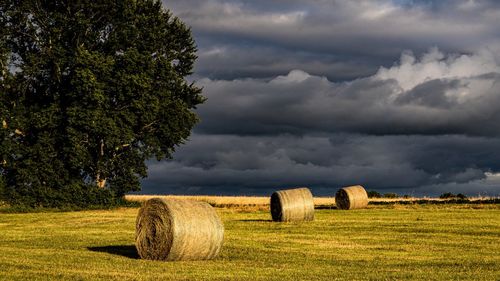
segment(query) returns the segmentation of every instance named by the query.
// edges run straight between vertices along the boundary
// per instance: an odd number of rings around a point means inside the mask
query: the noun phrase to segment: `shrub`
[[[440,199],[445,199],[456,198],[456,195],[452,193],[448,192],[446,193],[444,193],[439,196]]]
[[[39,188],[35,189],[31,188],[17,189],[13,186],[4,186],[3,191],[3,200],[13,206],[17,206],[28,209],[45,208],[73,209],[94,208],[101,208],[119,205],[121,199],[108,189],[103,189],[96,186],[74,183],[57,189],[51,188]]]
[[[389,198],[394,199],[392,198],[397,198],[399,197],[398,194],[394,193],[386,193],[382,196],[384,196],[384,198]]]
[[[444,199],[463,199],[461,200],[467,199],[467,196],[461,193],[455,195],[455,194],[448,192],[440,195],[439,198]]]
[[[5,201],[5,183],[4,179],[0,174],[0,204],[3,201]]]

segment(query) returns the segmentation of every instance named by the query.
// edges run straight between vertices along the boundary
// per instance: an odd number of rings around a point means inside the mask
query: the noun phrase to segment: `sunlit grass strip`
[[[269,197],[261,196],[222,196],[200,195],[126,195],[124,199],[135,202],[143,202],[155,197],[164,198],[168,198],[184,200],[192,200],[203,201],[217,207],[260,206],[269,206],[270,202]],[[427,201],[432,202],[447,202],[451,199],[447,199],[424,197],[410,197],[408,198],[370,198],[367,200],[371,203],[391,203],[408,202],[408,203],[421,201],[423,202]],[[314,197],[313,200],[316,207],[321,206],[335,206],[336,202],[334,197]],[[486,197],[482,196],[480,197],[471,197],[467,199],[472,202],[477,201],[495,200],[500,199],[499,197]]]

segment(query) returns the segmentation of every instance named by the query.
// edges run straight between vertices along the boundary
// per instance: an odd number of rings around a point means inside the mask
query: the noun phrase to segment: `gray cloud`
[[[199,81],[209,101],[199,111],[202,121],[197,131],[203,133],[252,135],[259,134],[279,134],[336,133],[341,132],[384,135],[393,134],[462,134],[484,136],[498,136],[500,132],[500,95],[500,67],[489,52],[470,55],[454,56],[446,56],[436,49],[432,49],[418,60],[412,54],[404,54],[400,63],[390,68],[382,68],[373,76],[348,82],[334,83],[323,77],[313,76],[299,70],[291,71],[287,76],[279,76],[271,80],[255,79],[246,79],[226,81],[205,79]]]
[[[265,0],[245,1],[209,0],[183,0],[164,3],[192,28],[199,50],[195,73],[191,79],[204,88],[204,95],[209,98],[197,111],[202,120],[188,143],[180,147],[171,161],[148,163],[150,177],[143,182],[143,192],[150,193],[266,195],[278,188],[297,186],[310,186],[316,195],[333,195],[338,187],[353,184],[362,184],[369,189],[419,195],[437,195],[443,192],[500,195],[500,140],[500,21],[500,3],[496,1],[413,0],[311,1],[297,0],[283,1]]]
[[[324,61],[337,67],[325,69],[321,76],[325,76],[332,80],[351,79],[369,75],[366,70],[376,71],[377,67],[381,65],[389,66],[402,51],[408,49],[414,50],[418,55],[424,52],[431,46],[437,46],[446,52],[469,53],[486,46],[496,51],[500,49],[500,37],[498,15],[498,4],[494,1],[395,1],[388,0],[374,1],[276,1],[252,1],[248,2],[215,0],[207,1],[189,0],[165,3],[172,11],[191,26],[200,48],[200,59],[197,65],[197,74],[215,79],[231,79],[239,77],[256,77],[265,73],[274,76],[287,73],[291,69],[301,69],[313,74],[320,75],[312,70],[314,65]],[[243,71],[248,64],[248,57],[256,58],[249,66],[270,66],[264,73]],[[275,65],[285,62],[291,67],[287,70]],[[254,54],[252,50],[264,50],[262,58]],[[366,71],[352,71],[353,66],[360,66]],[[233,67],[224,68],[225,64]],[[250,50],[249,54],[241,53]],[[345,64],[345,68],[338,67]]]
[[[487,193],[492,194],[496,190],[476,183],[487,180],[487,173],[499,173],[500,142],[493,138],[456,136],[394,136],[388,137],[345,134],[300,137],[290,135],[270,136],[194,135],[191,141],[177,152],[172,162],[150,162],[150,177],[144,182],[147,187],[144,192],[157,193],[166,190],[179,193],[226,194],[267,194],[278,188],[294,186],[310,186],[316,195],[331,195],[339,187],[352,184],[362,184],[368,189],[383,191],[399,190],[416,195],[433,195],[437,191],[428,190],[430,186],[448,187],[448,191],[454,191],[453,184],[459,184],[461,193],[467,183],[476,182],[468,190],[468,194]]]
[[[436,184],[419,187],[419,191],[423,194],[428,195],[434,194],[436,195],[451,191],[456,194],[460,193],[467,194],[474,196],[500,196],[499,188],[500,184],[500,178],[499,174],[491,174],[487,173],[487,177],[482,179],[476,180],[471,181],[466,183],[456,183]]]
[[[262,78],[266,78],[288,73],[291,69],[295,69],[299,68],[313,75],[324,76],[337,80],[345,80],[355,77],[362,77],[370,75],[376,71],[378,67],[354,58],[345,59],[333,54],[302,53],[298,51],[262,46],[252,46],[222,45],[216,43],[201,49],[198,53],[199,59],[197,63],[197,75],[203,75],[212,79],[218,79],[222,78],[229,80],[245,77]]]

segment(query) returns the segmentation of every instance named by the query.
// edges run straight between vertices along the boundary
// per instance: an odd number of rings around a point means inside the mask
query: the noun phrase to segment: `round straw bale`
[[[314,205],[312,193],[308,188],[295,188],[297,189],[282,190],[274,192],[271,197],[271,213],[273,221],[289,222],[292,221],[310,221],[314,220]]]
[[[365,208],[368,204],[368,197],[366,192],[362,185],[357,185],[355,186],[343,187],[337,191],[335,198],[336,205],[338,209],[348,210],[352,209],[356,209]]]
[[[224,232],[223,225],[214,208],[205,202],[189,200],[181,200],[154,198],[145,202],[139,212],[136,221],[136,235],[135,242],[138,253],[142,259],[175,261],[180,260],[206,260],[215,258],[222,248]]]

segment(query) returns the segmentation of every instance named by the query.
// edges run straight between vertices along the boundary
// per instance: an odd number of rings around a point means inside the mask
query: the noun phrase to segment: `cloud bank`
[[[165,2],[166,6],[193,28],[200,50],[196,74],[213,79],[233,79],[241,77],[271,77],[288,73],[292,69],[300,69],[314,75],[327,77],[331,81],[348,80],[371,75],[381,66],[390,66],[403,50],[412,50],[417,54],[423,54],[430,46],[438,46],[447,53],[471,53],[486,46],[496,52],[500,51],[499,7],[498,1],[471,1],[467,0],[423,1],[372,0],[348,1],[339,0],[327,1],[314,1],[294,0],[285,2],[272,0],[264,1],[186,0]]]
[[[479,137],[451,136],[436,137],[422,136],[398,136],[388,137],[336,134],[319,137],[282,135],[272,136],[194,135],[191,141],[179,150],[175,157],[176,161],[151,163],[149,184],[158,188],[168,183],[170,192],[179,193],[226,194],[266,194],[277,188],[296,186],[308,186],[313,188],[313,192],[318,195],[332,195],[339,187],[354,184],[362,184],[369,189],[374,189],[385,192],[394,191],[417,195],[436,195],[441,189],[432,190],[429,186],[444,186],[457,183],[465,185],[475,181],[487,180],[487,173],[499,173],[500,167],[497,160],[500,155],[500,143],[495,139]],[[479,185],[468,192],[474,195],[492,193],[498,190],[496,186]]]
[[[316,1],[294,0],[286,1],[184,0],[164,2],[165,6],[191,26],[199,51],[194,75],[190,78],[200,86],[208,100],[196,110],[201,119],[189,142],[179,148],[171,161],[149,163],[149,178],[143,182],[143,193],[222,194],[267,195],[278,188],[308,185],[316,195],[332,195],[341,185],[362,184],[370,190],[418,195],[438,195],[443,192],[500,195],[500,168],[498,162],[500,141],[500,2],[491,0],[474,1],[470,0],[406,0]]]
[[[268,79],[211,80],[207,78],[199,81],[209,101],[198,110],[202,121],[196,129],[192,139],[175,154],[174,161],[151,163],[149,184],[158,188],[168,182],[170,192],[214,194],[263,194],[278,187],[297,186],[313,186],[316,194],[329,195],[338,187],[353,184],[362,184],[371,189],[402,192],[417,195],[437,195],[439,191],[466,190],[472,194],[493,194],[499,191],[493,180],[499,171],[500,144],[498,140],[500,116],[500,67],[491,52],[483,51],[469,55],[447,55],[433,48],[419,58],[408,52],[403,53],[399,62],[388,68],[382,67],[372,76],[345,82],[331,82],[327,78],[315,76],[300,70],[293,70],[286,75]]]
[[[399,63],[389,68],[380,68],[375,75],[347,82],[338,83],[330,82],[327,78],[314,76],[300,70],[294,70],[285,76],[279,76],[271,80],[251,79],[242,79],[229,81],[204,79],[198,82],[204,87],[208,101],[199,111],[203,121],[197,129],[198,132],[208,133],[248,135],[289,133],[294,134],[327,133],[355,133],[375,135],[422,134],[430,135],[461,134],[476,136],[498,136],[500,129],[497,125],[500,121],[500,68],[492,53],[485,51],[470,55],[446,55],[434,48],[418,59],[410,53],[404,53]]]

